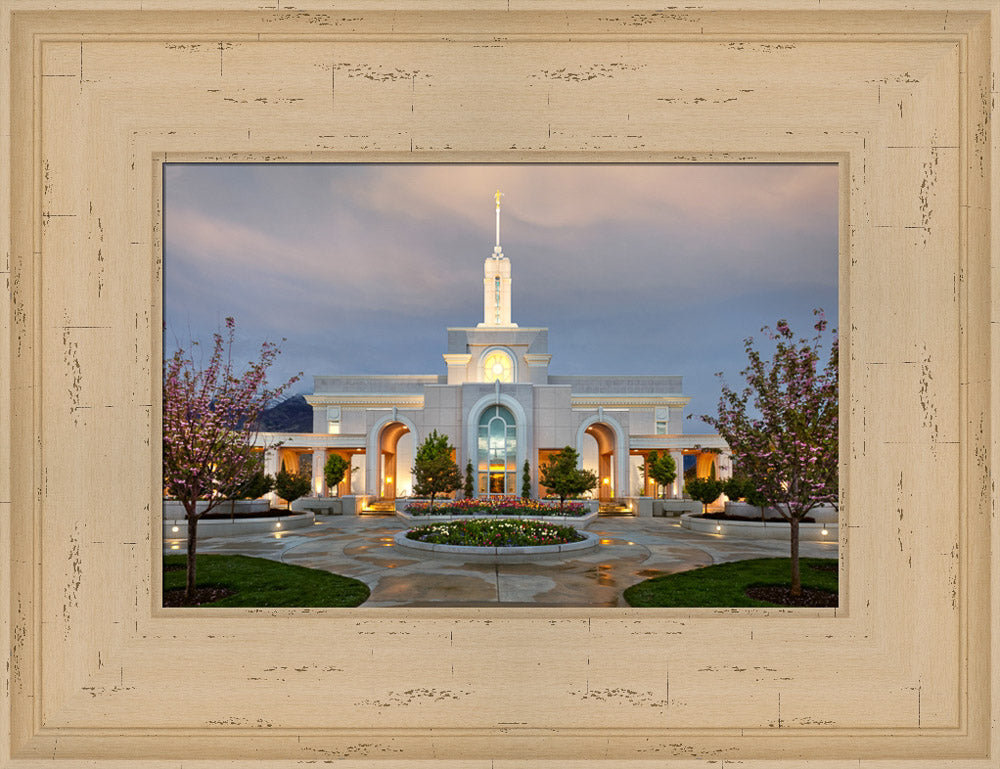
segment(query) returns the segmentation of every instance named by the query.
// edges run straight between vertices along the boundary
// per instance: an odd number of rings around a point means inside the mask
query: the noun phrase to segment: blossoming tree
[[[262,410],[300,378],[296,376],[274,390],[267,387],[266,372],[279,353],[277,344],[266,342],[261,345],[259,360],[249,363],[245,371],[237,373],[232,357],[236,321],[229,316],[225,321],[227,334],[215,333],[212,352],[206,366],[196,364],[192,355],[180,348],[163,364],[163,477],[165,492],[183,503],[187,522],[187,575],[185,597],[190,600],[196,579],[197,523],[200,518],[238,491],[261,467],[261,446],[255,447],[257,421]]]
[[[828,324],[821,310],[816,310],[815,336],[811,340],[796,338],[785,320],[779,320],[773,331],[767,326],[761,330],[774,341],[776,348],[771,360],[764,360],[751,337],[743,340],[749,363],[741,373],[747,386],[738,393],[723,382],[717,416],[702,415],[702,419],[715,427],[729,445],[743,473],[753,484],[761,500],[767,505],[774,506],[790,524],[791,595],[802,595],[799,565],[799,522],[816,506],[827,503],[836,505],[838,496],[838,338],[835,330],[824,357],[824,334]]]

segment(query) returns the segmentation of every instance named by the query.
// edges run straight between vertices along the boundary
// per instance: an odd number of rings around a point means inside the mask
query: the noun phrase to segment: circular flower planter
[[[494,563],[502,562],[506,563],[523,562],[539,556],[556,556],[567,553],[577,553],[595,548],[599,541],[597,535],[583,531],[576,532],[582,539],[567,543],[518,546],[485,546],[441,544],[412,539],[407,536],[413,530],[404,530],[394,536],[395,545],[404,548],[436,555],[457,555],[469,560]],[[538,519],[527,519],[536,522]]]

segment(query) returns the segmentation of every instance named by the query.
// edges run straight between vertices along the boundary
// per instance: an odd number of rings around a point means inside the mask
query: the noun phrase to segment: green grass
[[[730,562],[652,578],[631,586],[624,591],[624,597],[630,606],[641,607],[772,607],[777,605],[749,598],[743,591],[753,585],[790,585],[790,558],[764,558]],[[836,559],[800,558],[802,586],[835,592],[838,587],[837,571],[824,571],[813,568],[818,565],[838,563]]]
[[[236,590],[235,594],[203,606],[232,607],[354,607],[364,602],[370,594],[369,588],[361,581],[329,572],[276,562],[270,560],[239,555],[197,555],[197,588],[218,586]],[[165,571],[163,577],[163,589],[183,588],[186,580],[185,569]],[[186,555],[164,556],[164,566],[186,566]]]

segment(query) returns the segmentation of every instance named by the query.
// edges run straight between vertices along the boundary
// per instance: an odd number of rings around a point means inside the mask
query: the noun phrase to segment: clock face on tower
[[[483,377],[484,381],[491,382],[499,380],[501,382],[511,382],[513,373],[513,363],[511,357],[505,352],[501,350],[494,350],[485,357],[483,363]]]

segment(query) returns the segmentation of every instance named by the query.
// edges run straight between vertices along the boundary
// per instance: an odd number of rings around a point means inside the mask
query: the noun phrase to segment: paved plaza
[[[687,531],[673,518],[598,518],[585,529],[601,536],[599,547],[580,554],[541,556],[529,563],[496,564],[471,562],[463,556],[422,553],[394,545],[393,535],[409,526],[396,516],[320,516],[312,527],[281,533],[199,539],[199,554],[244,554],[332,572],[362,580],[372,589],[365,607],[430,606],[476,607],[483,606],[626,606],[621,591],[647,578],[723,562],[762,557],[787,557],[789,548],[787,541],[741,540]],[[800,552],[803,557],[837,557],[837,543],[801,543]],[[183,540],[167,540],[164,553],[184,552]]]

